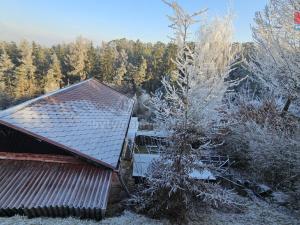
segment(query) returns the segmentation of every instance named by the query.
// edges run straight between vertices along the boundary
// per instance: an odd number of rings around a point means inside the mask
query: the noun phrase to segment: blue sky
[[[60,42],[67,42],[72,40],[81,35],[98,43],[118,38],[137,39],[150,42],[159,41],[167,42],[170,29],[168,28],[169,22],[166,15],[171,14],[171,10],[161,0],[1,0],[0,5],[0,40],[9,40],[18,41],[22,39],[34,40],[45,45],[49,45]],[[226,13],[229,5],[235,11],[235,40],[240,41],[247,41],[251,40],[250,24],[253,24],[253,18],[255,12],[264,8],[267,0],[234,0],[230,1],[224,0],[179,0],[180,5],[188,11],[193,12],[199,9],[208,8],[207,18],[211,18],[217,15],[223,15]]]

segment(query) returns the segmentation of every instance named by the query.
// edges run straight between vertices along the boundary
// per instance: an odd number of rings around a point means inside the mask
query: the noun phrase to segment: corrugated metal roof
[[[112,168],[116,168],[129,124],[134,101],[105,85],[100,83],[93,79],[91,79],[58,91],[43,96],[3,111],[0,114],[0,123],[9,126],[53,144],[64,148],[69,151],[92,160],[105,166]]]
[[[5,216],[9,216],[17,213],[24,214],[28,216],[71,216],[100,219],[102,217],[101,213],[106,209],[112,174],[112,170],[92,166],[88,164],[56,163],[29,161],[0,160],[0,215]]]

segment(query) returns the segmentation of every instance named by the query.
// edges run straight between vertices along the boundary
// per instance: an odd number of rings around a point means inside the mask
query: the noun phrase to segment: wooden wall
[[[66,151],[57,147],[47,143],[39,140],[27,134],[22,133],[0,124],[0,151],[3,152],[29,153],[45,154],[49,154],[70,155]]]

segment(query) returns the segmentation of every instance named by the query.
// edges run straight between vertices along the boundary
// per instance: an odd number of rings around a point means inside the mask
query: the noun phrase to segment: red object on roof
[[[117,168],[124,141],[125,140],[134,104],[133,100],[109,87],[93,79],[90,79],[71,86],[26,102],[22,104],[0,112],[0,124],[17,130],[64,149],[71,153],[100,165],[113,169]]]
[[[300,24],[300,10],[299,12],[295,12],[294,15],[294,20],[295,24]]]

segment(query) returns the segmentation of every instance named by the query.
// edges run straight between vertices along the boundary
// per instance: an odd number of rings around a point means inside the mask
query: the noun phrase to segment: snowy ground
[[[257,199],[254,201],[246,200],[247,205],[246,209],[239,213],[227,212],[223,212],[219,210],[214,210],[200,211],[197,216],[191,221],[190,225],[199,225],[197,224],[206,225],[299,225],[300,215],[294,212],[293,213],[285,208],[280,206],[268,203],[262,200]]]
[[[214,210],[201,210],[197,211],[197,217],[193,217],[193,219],[190,223],[190,225],[258,225],[298,225],[300,220],[300,215],[290,214],[286,209],[269,204],[260,200],[258,201],[248,201],[249,204],[246,210],[241,213],[225,212]],[[27,219],[26,217],[16,216],[9,218],[0,218],[0,225],[16,225],[14,224],[22,225],[166,225],[170,222],[153,220],[143,216],[127,211],[125,211],[122,216],[110,218],[97,222],[98,221],[90,221],[71,218],[62,219],[46,218]]]
[[[9,218],[1,218],[0,216],[0,224],[3,225],[145,225],[162,225],[164,224],[158,221],[154,220],[153,220],[143,216],[139,215],[126,211],[125,211],[122,216],[110,218],[100,221],[85,220],[81,220],[73,218],[60,219],[58,218],[40,218],[28,219],[25,217],[20,216],[16,216]]]

